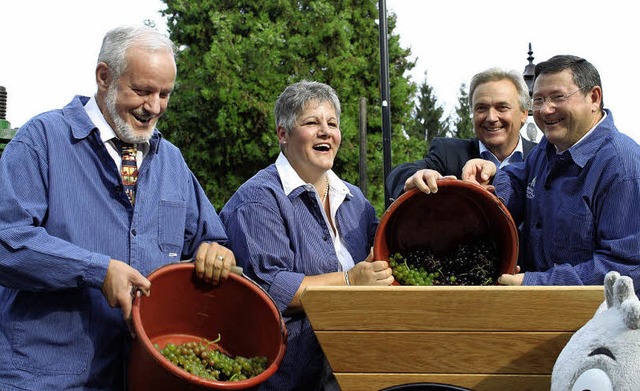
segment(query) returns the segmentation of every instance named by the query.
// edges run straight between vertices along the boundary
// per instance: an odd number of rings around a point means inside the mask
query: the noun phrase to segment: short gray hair
[[[296,125],[297,119],[309,102],[323,103],[326,102],[330,103],[335,111],[339,126],[341,109],[339,99],[335,90],[330,86],[323,83],[305,80],[289,85],[277,99],[274,111],[276,127],[283,126],[288,134]]]
[[[136,25],[134,26],[123,26],[117,27],[107,32],[103,39],[102,46],[98,58],[98,63],[103,62],[107,64],[111,70],[114,80],[117,80],[124,71],[126,66],[126,53],[129,48],[135,45],[139,45],[144,49],[150,51],[160,51],[164,50],[168,51],[175,57],[176,49],[174,44],[169,37],[165,35],[153,28],[143,25]]]
[[[527,85],[521,73],[515,70],[507,71],[501,68],[493,67],[474,75],[471,81],[468,98],[471,109],[473,112],[473,96],[476,89],[479,85],[495,81],[508,80],[512,82],[516,88],[519,96],[519,100],[520,108],[524,111],[528,111],[530,99],[529,90]]]

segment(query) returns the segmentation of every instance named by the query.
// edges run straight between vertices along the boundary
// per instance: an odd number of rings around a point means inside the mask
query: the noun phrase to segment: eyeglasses
[[[570,93],[566,94],[555,94],[544,98],[542,97],[535,98],[531,100],[531,105],[533,110],[540,110],[543,106],[545,102],[549,105],[549,107],[555,108],[555,107],[564,103],[570,97],[574,94],[585,88],[581,87],[576,90]]]

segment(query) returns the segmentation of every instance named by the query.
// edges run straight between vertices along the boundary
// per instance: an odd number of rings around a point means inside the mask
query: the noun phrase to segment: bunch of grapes
[[[188,372],[203,379],[225,381],[236,381],[245,380],[258,375],[266,370],[267,358],[263,356],[257,356],[252,358],[248,358],[240,356],[232,357],[222,352],[216,344],[220,338],[215,341],[209,341],[204,339],[199,342],[189,342],[182,344],[175,344],[169,343],[162,349],[155,345],[162,355],[174,364]]]
[[[498,269],[499,255],[496,243],[491,240],[478,239],[458,246],[451,252],[437,255],[426,249],[415,249],[404,252],[398,252],[390,255],[389,262],[395,279],[401,285],[429,286],[434,285],[491,285],[498,276]]]

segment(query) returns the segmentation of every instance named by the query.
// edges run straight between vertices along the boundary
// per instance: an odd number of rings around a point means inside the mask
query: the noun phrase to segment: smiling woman
[[[247,275],[266,289],[272,296],[285,317],[288,331],[287,353],[277,372],[267,382],[270,389],[287,390],[314,389],[337,390],[337,385],[300,302],[301,293],[309,286],[334,285],[389,285],[394,281],[386,261],[372,261],[370,253],[378,221],[374,208],[357,187],[340,179],[331,169],[341,141],[340,122],[340,104],[336,92],[328,85],[315,82],[303,81],[288,86],[277,99],[275,110],[276,131],[282,150],[275,163],[262,170],[242,185],[222,209],[220,214],[232,244],[232,249]]]

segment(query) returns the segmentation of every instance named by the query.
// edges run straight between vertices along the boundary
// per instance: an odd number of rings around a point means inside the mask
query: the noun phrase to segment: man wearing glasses
[[[525,161],[525,165],[510,165],[498,171],[493,163],[479,159],[470,160],[463,169],[462,178],[484,185],[493,184],[496,193],[505,203],[518,224],[523,223],[520,247],[519,274],[500,276],[499,282],[506,285],[601,285],[607,272],[613,270],[633,278],[636,289],[640,288],[640,206],[640,146],[616,128],[611,111],[603,107],[603,90],[599,74],[595,67],[584,59],[569,55],[559,55],[536,65],[532,104],[534,120],[545,136]]]

